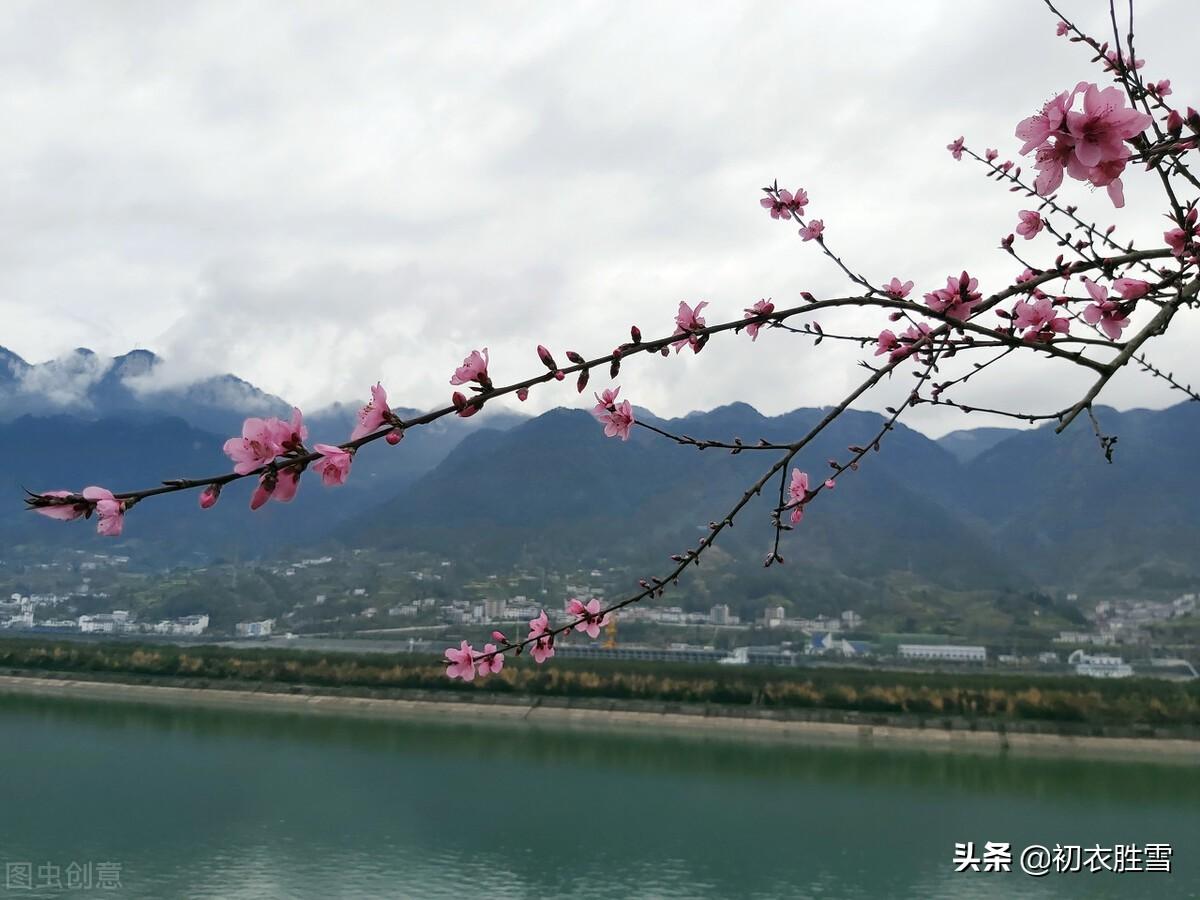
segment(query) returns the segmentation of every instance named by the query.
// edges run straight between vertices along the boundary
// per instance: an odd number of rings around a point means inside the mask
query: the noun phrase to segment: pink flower
[[[1115,71],[1126,66],[1122,53],[1113,50],[1109,50],[1104,54],[1108,64],[1107,69]],[[1133,65],[1133,69],[1142,69],[1146,60],[1134,58]]]
[[[294,408],[291,420],[287,423],[275,418],[267,420],[267,424],[270,430],[272,438],[283,452],[303,452],[303,440],[307,439],[308,431],[303,422],[303,416],[299,408]]]
[[[1169,79],[1164,79],[1150,85],[1148,88],[1151,92],[1161,97],[1169,96],[1172,92],[1171,83]]]
[[[116,499],[111,491],[101,487],[91,486],[82,491],[83,498],[93,502],[98,519],[97,526],[97,533],[104,536],[120,536],[123,529],[124,502]]]
[[[1197,231],[1197,209],[1193,208],[1187,215],[1184,222],[1186,228],[1177,227],[1164,232],[1164,238],[1175,256],[1182,258]]]
[[[504,664],[504,654],[501,652],[497,652],[496,644],[488,643],[484,646],[483,653],[478,656],[487,658],[477,658],[475,662],[478,668],[478,673],[481,678],[491,674],[499,673],[502,669]],[[494,654],[488,658],[487,654]]]
[[[83,502],[72,504],[58,504],[32,507],[37,513],[50,518],[63,521],[70,521],[85,515],[90,509],[90,504]],[[38,496],[47,497],[64,498],[72,496],[73,492],[65,490],[42,491]]]
[[[901,360],[908,357],[913,352],[912,345],[917,341],[929,334],[932,329],[928,324],[922,322],[917,325],[910,326],[899,339],[900,346],[893,350],[889,356],[889,361]]]
[[[1085,86],[1082,81],[1071,92],[1062,92],[1047,102],[1040,113],[1022,120],[1016,127],[1015,136],[1025,141],[1018,153],[1023,155],[1042,145],[1053,135],[1059,132],[1063,125],[1067,112],[1073,104],[1076,94]]]
[[[799,230],[799,234],[805,242],[820,238],[824,230],[823,220],[819,219],[813,219],[806,225]]]
[[[900,346],[897,336],[889,329],[884,329],[879,335],[877,341],[877,347],[874,355],[877,356],[891,352]]]
[[[359,412],[359,424],[353,429],[350,440],[357,440],[376,431],[386,422],[390,422],[393,418],[392,412],[388,406],[386,390],[378,383],[371,388],[372,400]]]
[[[326,486],[335,486],[344,484],[349,474],[353,458],[353,453],[339,447],[325,444],[317,444],[314,449],[323,456],[313,466],[313,470],[319,475]]]
[[[455,372],[449,382],[453,385],[462,385],[471,382],[476,382],[486,388],[490,388],[491,382],[488,373],[488,351],[485,347],[481,355],[479,351],[474,350],[465,358],[463,363]]]
[[[777,194],[777,199],[773,197],[767,197],[760,199],[760,205],[764,208],[769,210],[771,217],[775,219],[788,220],[792,218],[792,214],[802,215],[805,207],[809,201],[807,193],[804,189],[797,189],[795,194],[785,189],[778,189]]]
[[[1071,157],[1072,146],[1070,141],[1058,136],[1044,144],[1037,150],[1035,168],[1039,173],[1034,182],[1035,191],[1042,196],[1048,196],[1058,189],[1063,179],[1064,169]]]
[[[221,485],[217,484],[213,484],[206,487],[199,496],[199,506],[203,509],[208,509],[215,505],[221,493]]]
[[[530,632],[526,640],[534,640],[531,653],[537,663],[541,664],[555,655],[555,649],[553,645],[553,636],[548,634],[549,628],[548,617],[543,609],[537,618],[530,620]]]
[[[1015,329],[1024,329],[1023,339],[1030,341],[1047,341],[1052,339],[1055,334],[1066,334],[1069,330],[1068,319],[1057,316],[1052,299],[1043,298],[1031,303],[1022,299],[1015,303],[1013,324]]]
[[[301,473],[295,466],[279,469],[274,489],[271,493],[271,499],[280,502],[290,502],[296,494]]]
[[[1016,228],[1016,232],[1027,240],[1031,239],[1039,233],[1044,226],[1044,221],[1038,212],[1029,210],[1020,210],[1019,215],[1020,221]]]
[[[797,468],[792,471],[791,481],[788,490],[787,505],[792,508],[790,520],[793,525],[797,524],[803,519],[803,505],[807,498],[809,487],[808,475]]]
[[[272,499],[281,502],[290,502],[294,497],[298,489],[300,473],[294,465],[280,469],[276,472],[268,471],[262,474],[251,498],[250,505],[251,510],[256,510]]]
[[[446,648],[445,657],[449,662],[446,673],[450,679],[459,678],[467,682],[473,681],[476,675],[475,652],[467,641],[463,640],[459,648]]]
[[[958,277],[948,276],[946,288],[925,294],[925,299],[930,308],[950,318],[962,321],[970,316],[974,308],[982,299],[981,294],[977,291],[978,281],[965,271]]]
[[[946,149],[950,151],[955,160],[961,160],[964,147],[964,136],[959,137],[946,146]]]
[[[245,475],[273,461],[282,451],[282,447],[278,439],[281,435],[281,422],[277,419],[264,419],[252,417],[244,420],[242,438],[231,438],[225,442],[223,450],[235,463],[234,470],[237,474]]]
[[[576,631],[585,631],[593,639],[598,638],[601,628],[608,624],[611,617],[607,614],[601,615],[601,600],[594,598],[586,604],[575,598],[571,598],[568,603],[567,613],[581,619],[574,626]]]
[[[768,315],[774,311],[774,304],[764,299],[757,302],[751,307],[744,310],[744,319],[756,319]],[[764,323],[760,321],[755,321],[745,326],[746,332],[751,336],[752,342],[756,340],[759,330]]]
[[[612,390],[605,389],[603,396],[596,395],[598,403],[592,410],[592,415],[605,426],[604,432],[606,437],[620,436],[623,441],[628,440],[630,430],[635,421],[630,402],[627,400],[617,404],[615,400],[619,387]]]
[[[1126,155],[1124,141],[1134,138],[1148,127],[1153,121],[1150,116],[1125,106],[1125,93],[1116,87],[1099,88],[1091,83],[1083,94],[1083,110],[1079,112],[1068,112],[1066,118],[1067,130],[1075,141],[1074,154],[1079,163],[1089,168],[1110,160],[1124,159]]]
[[[1126,300],[1135,300],[1145,295],[1150,289],[1150,284],[1142,280],[1124,277],[1114,280],[1113,285],[1114,290]]]
[[[1056,36],[1063,36],[1067,34],[1070,27],[1067,22],[1061,20],[1057,23],[1056,30]]]
[[[691,332],[705,327],[705,321],[700,315],[701,310],[708,305],[708,301],[701,301],[693,308],[689,307],[686,302],[681,301],[675,321],[677,327],[674,335],[686,335],[683,339],[672,343],[677,354],[686,345],[690,345],[697,354],[702,346],[699,337]]]
[[[1083,319],[1090,324],[1099,326],[1111,340],[1116,341],[1120,339],[1123,330],[1129,325],[1129,321],[1120,304],[1109,299],[1106,288],[1084,277],[1082,281],[1095,302],[1084,309]]]
[[[889,283],[883,287],[885,292],[897,299],[902,299],[906,297],[914,286],[912,280],[901,283],[897,277],[893,277]]]
[[[985,153],[985,157],[986,161],[990,163],[997,159],[999,154],[997,150],[992,148],[988,148]]]
[[[619,385],[617,387],[603,390],[601,394],[594,394],[598,403],[597,412],[601,409],[610,409],[614,406],[620,390]]]

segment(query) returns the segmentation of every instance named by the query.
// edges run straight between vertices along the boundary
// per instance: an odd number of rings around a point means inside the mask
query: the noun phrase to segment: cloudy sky
[[[228,370],[307,408],[366,396],[367,385],[381,379],[400,405],[429,406],[448,399],[448,376],[470,348],[488,346],[500,383],[537,373],[536,343],[592,354],[610,350],[636,322],[648,336],[668,332],[679,300],[709,300],[709,322],[733,317],[761,296],[790,305],[802,290],[836,296],[846,285],[824,257],[758,208],[759,187],[773,179],[808,190],[831,245],[875,281],[900,275],[927,291],[966,267],[989,289],[1004,285],[1017,270],[995,247],[1024,205],[943,149],[960,133],[974,146],[1015,154],[1014,124],[1055,93],[1097,73],[1084,52],[1054,35],[1055,19],[1035,0],[763,3],[142,3],[7,2],[0,14],[0,191],[0,343],[36,363],[83,345],[112,356],[142,346],[168,357],[168,380]],[[753,347],[744,335],[714,340],[698,358],[642,359],[621,374],[626,395],[663,415],[744,399],[767,412],[834,403],[860,379],[855,350],[765,333]],[[1139,0],[1139,49],[1151,78],[1172,77],[1177,100],[1200,106],[1200,73],[1193,62],[1200,3]],[[1105,195],[1069,181],[1064,194],[1125,237],[1161,244],[1160,196],[1151,178],[1132,170],[1125,179],[1129,208],[1115,215]],[[982,403],[1023,396],[1029,409],[1046,412],[1077,397],[1082,381],[1032,359],[970,395]],[[1162,407],[1182,398],[1132,373],[1113,383],[1109,404]],[[1184,320],[1151,354],[1164,367],[1191,374],[1197,322]],[[990,422],[927,410],[912,423],[932,433]],[[529,411],[581,402],[565,384],[533,394]],[[1104,3],[1063,1],[1094,32],[1108,27]],[[864,313],[821,323],[878,332],[882,316]],[[1041,236],[1041,259],[1051,261],[1055,248]]]

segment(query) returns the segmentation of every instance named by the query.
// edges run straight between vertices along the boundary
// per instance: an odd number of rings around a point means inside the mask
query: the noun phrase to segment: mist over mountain
[[[114,358],[101,357],[87,348],[79,348],[58,358],[40,364],[30,364],[12,352],[0,346],[0,423],[26,416],[68,415],[83,420],[97,420],[117,416],[124,418],[172,416],[184,419],[195,427],[221,433],[235,433],[246,416],[284,415],[291,409],[286,402],[231,374],[206,376],[179,385],[164,377],[164,361],[149,350],[138,349]]]
[[[0,346],[0,451],[8,462],[0,474],[0,541],[8,546],[89,546],[96,540],[90,527],[62,529],[22,509],[23,490],[79,489],[93,483],[121,490],[148,487],[165,478],[213,475],[228,471],[230,463],[220,448],[228,437],[239,433],[246,416],[290,416],[291,404],[231,374],[212,376],[181,384],[155,382],[164,362],[150,351],[136,350],[115,358],[104,358],[83,347],[49,362],[33,365]],[[251,516],[247,507],[250,483],[229,486],[217,507],[199,516],[194,495],[167,496],[138,506],[122,545],[126,554],[143,554],[156,560],[201,561],[215,555],[255,555],[298,543],[319,541],[333,523],[399,490],[437,465],[464,436],[482,427],[482,418],[448,418],[410,432],[399,447],[364,454],[356,460],[353,478],[340,491],[324,490],[310,474],[295,501],[286,506],[274,502]],[[311,443],[345,441],[357,421],[358,404],[337,403],[305,416]],[[523,417],[498,410],[486,423],[489,428],[505,428]],[[396,408],[405,419],[420,414],[420,410]]]
[[[148,387],[163,361],[145,350],[106,360],[84,349],[36,366],[0,347],[0,450],[7,462],[0,474],[0,541],[25,548],[119,544],[125,553],[179,561],[240,553],[247,556],[320,543],[380,549],[422,549],[503,566],[619,563],[659,571],[666,556],[690,548],[776,458],[773,452],[696,451],[635,428],[629,442],[609,439],[583,409],[556,409],[532,419],[492,410],[466,420],[451,416],[407,433],[398,447],[377,446],[357,457],[348,485],[328,491],[309,473],[292,505],[272,504],[253,514],[246,508],[251,484],[231,485],[215,509],[200,514],[192,494],[149,501],[132,511],[125,538],[102,542],[88,526],[66,527],[22,511],[20,491],[104,485],[117,490],[148,486],[164,478],[215,474],[229,469],[220,447],[247,415],[287,415],[289,404],[230,374],[154,390]],[[815,502],[782,546],[790,571],[835,572],[860,579],[906,571],[947,587],[1119,584],[1127,587],[1185,585],[1200,574],[1200,511],[1195,449],[1200,443],[1200,407],[1185,403],[1162,411],[1096,409],[1104,432],[1119,436],[1113,463],[1107,464],[1090,427],[1020,429],[986,428],[953,432],[936,441],[899,424],[861,465]],[[790,441],[809,430],[828,410],[803,408],[772,418],[740,402],[666,421],[642,409],[638,417],[672,432],[699,438]],[[740,566],[749,578],[771,546],[770,508],[779,500],[774,480],[723,535],[712,557]],[[849,410],[794,462],[816,479],[825,477],[830,458],[845,458],[847,446],[868,441],[884,422],[878,414]],[[357,404],[335,404],[307,416],[311,442],[344,440],[357,418]]]

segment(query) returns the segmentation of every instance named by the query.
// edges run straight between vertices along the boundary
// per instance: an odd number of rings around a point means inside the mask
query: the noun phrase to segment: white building
[[[785,620],[785,611],[783,607],[779,606],[765,608],[762,617],[762,622],[766,627],[771,628],[781,627]]]
[[[1132,667],[1119,656],[1097,655],[1086,654],[1082,649],[1076,649],[1068,658],[1068,663],[1074,665],[1076,674],[1092,677],[1107,678],[1116,678],[1131,677],[1134,673]]]
[[[265,619],[267,620],[237,623],[235,627],[236,634],[240,637],[265,637],[271,635],[275,623],[275,619]]]
[[[986,648],[982,646],[950,645],[934,645],[900,644],[898,648],[898,655],[904,659],[915,659],[935,661],[962,662],[986,662]]]
[[[83,633],[114,633],[116,629],[116,623],[112,614],[98,614],[96,615],[82,615],[78,617],[79,630]]]

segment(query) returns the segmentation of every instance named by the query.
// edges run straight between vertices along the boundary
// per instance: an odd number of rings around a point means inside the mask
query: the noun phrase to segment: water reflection
[[[1020,759],[769,745],[554,730],[193,709],[0,696],[0,739],[9,750],[10,776],[1,786],[0,856],[6,860],[112,859],[122,861],[126,897],[438,897],[478,891],[497,897],[1008,897],[1126,896],[1138,884],[1162,897],[1200,895],[1193,849],[1200,826],[1200,775],[1185,766]],[[1175,842],[1178,871],[1173,875],[1074,875],[1039,881],[1020,875],[954,875],[950,863],[955,840],[1055,843]]]

